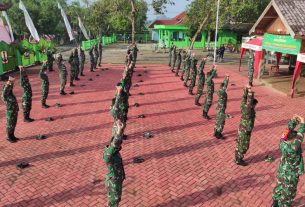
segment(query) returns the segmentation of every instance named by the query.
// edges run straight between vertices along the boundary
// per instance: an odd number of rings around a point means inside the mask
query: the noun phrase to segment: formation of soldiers
[[[19,108],[17,100],[13,92],[15,77],[10,76],[8,80],[3,87],[3,91],[1,95],[1,99],[6,106],[6,116],[7,122],[6,126],[7,136],[7,140],[12,143],[16,143],[19,139],[15,135],[15,130],[17,123]],[[24,122],[32,122],[35,120],[30,117],[32,106],[32,87],[25,68],[19,65],[20,73],[20,85],[23,90],[22,97],[22,107],[24,119]],[[46,109],[50,107],[47,103],[47,100],[49,92],[49,84],[48,72],[53,71],[53,63],[55,59],[52,51],[48,50],[47,53],[47,61],[43,62],[39,72],[39,77],[41,81],[41,107]],[[84,76],[85,52],[80,47],[80,55],[78,55],[78,50],[76,47],[71,54],[69,59],[70,67],[70,87],[74,87],[74,80],[80,80],[78,76]],[[66,95],[65,89],[67,81],[68,71],[61,54],[59,53],[56,60],[58,68],[60,81],[60,95]],[[94,72],[97,68],[98,60],[101,67],[102,59],[102,44],[100,43],[97,45],[92,47],[98,51],[94,63],[95,67],[90,71]]]
[[[277,184],[273,193],[273,202],[272,207],[291,207],[296,194],[299,176],[304,174],[304,162],[302,156],[302,150],[301,145],[303,141],[305,128],[304,119],[296,114],[289,123],[287,128],[284,132],[280,144],[282,155],[277,175]],[[206,62],[206,58],[202,58],[198,68],[196,55],[189,50],[178,50],[175,45],[172,45],[169,53],[169,67],[171,72],[175,72],[175,76],[179,76],[181,61],[183,65],[180,77],[184,86],[189,88],[189,95],[195,95],[195,105],[200,106],[200,99],[203,93],[204,84],[206,89],[203,107],[203,118],[209,120],[211,119],[208,114],[209,110],[213,103],[214,87],[214,80],[217,70],[215,65],[205,76],[204,70]],[[247,166],[244,157],[249,148],[252,133],[256,116],[255,108],[258,102],[252,89],[253,84],[254,62],[253,53],[250,52],[248,63],[248,85],[243,88],[244,92],[241,103],[241,117],[236,141],[235,156],[235,164],[242,166]],[[232,117],[226,112],[228,98],[227,91],[229,80],[229,75],[226,75],[217,92],[218,98],[216,109],[216,121],[214,129],[214,136],[221,140],[225,139],[222,133],[224,129],[226,118]],[[192,93],[196,83],[197,77],[198,75],[197,94]],[[300,125],[298,131],[294,131],[298,124]],[[188,85],[189,80],[190,84]]]
[[[116,92],[115,96],[112,101],[112,104],[110,108],[110,111],[114,121],[112,132],[112,136],[109,143],[105,148],[103,154],[103,159],[107,167],[108,172],[106,176],[106,180],[105,182],[108,201],[108,207],[118,207],[121,199],[123,182],[125,178],[125,175],[123,163],[120,151],[122,148],[122,141],[128,137],[124,133],[126,126],[128,113],[129,103],[130,89],[132,85],[132,79],[135,66],[137,59],[138,47],[134,44],[130,46],[126,54],[125,67],[121,80],[117,83],[116,88]]]

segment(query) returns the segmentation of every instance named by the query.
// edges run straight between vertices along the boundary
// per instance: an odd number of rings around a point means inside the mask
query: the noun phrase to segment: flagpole
[[[215,38],[214,53],[214,59],[213,64],[215,67],[216,59],[216,54],[217,42],[218,30],[219,18],[219,14],[220,0],[218,0],[217,6],[217,10],[216,23],[216,27]]]

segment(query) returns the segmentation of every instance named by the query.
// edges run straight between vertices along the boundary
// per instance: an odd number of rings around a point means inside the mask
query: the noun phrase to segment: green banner
[[[299,39],[294,39],[290,36],[279,35],[275,35],[266,33],[265,32],[262,47],[262,48],[268,51],[280,52],[286,54],[291,54],[296,55],[300,53],[301,47],[301,40]]]

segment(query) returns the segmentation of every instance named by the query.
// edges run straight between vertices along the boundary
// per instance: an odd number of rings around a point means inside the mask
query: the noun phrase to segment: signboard
[[[246,43],[242,43],[242,48],[248,49],[256,51],[262,51],[262,46],[251,44]]]
[[[303,54],[298,54],[297,61],[300,62],[305,63],[305,53],[301,53]]]
[[[301,42],[303,42],[299,39],[294,39],[290,36],[280,35],[276,35],[265,33],[264,36],[262,47],[264,49],[268,51],[279,52],[287,54],[297,55],[300,53],[301,47]]]

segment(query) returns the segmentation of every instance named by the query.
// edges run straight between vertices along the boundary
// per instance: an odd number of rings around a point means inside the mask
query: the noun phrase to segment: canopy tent
[[[298,53],[297,60],[294,72],[292,83],[291,94],[291,98],[293,98],[295,90],[296,81],[297,79],[300,75],[302,67],[302,64],[305,63],[305,53],[300,53],[299,55]]]
[[[258,74],[260,62],[262,54],[262,48],[263,36],[259,36],[247,42],[242,44],[240,52],[240,67],[241,65],[241,61],[244,54],[247,49],[256,51],[255,52],[255,56],[254,69],[254,76],[256,79]]]

